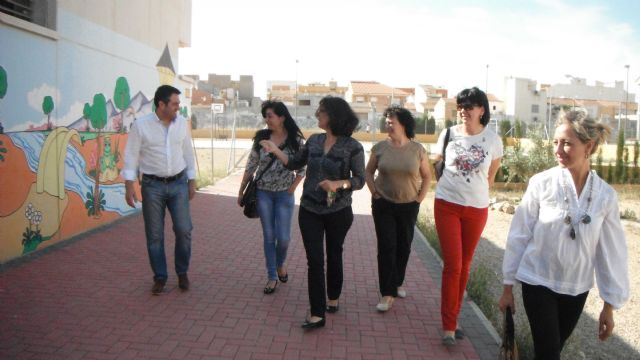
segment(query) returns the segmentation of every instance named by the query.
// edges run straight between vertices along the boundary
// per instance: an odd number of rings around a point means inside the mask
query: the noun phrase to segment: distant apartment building
[[[352,108],[362,123],[362,128],[368,131],[376,131],[378,127],[378,121],[385,109],[393,104],[406,107],[407,99],[411,94],[403,90],[385,85],[374,81],[351,81],[345,94],[345,99],[350,103]]]
[[[636,117],[631,115],[637,113],[638,105],[635,101],[635,94],[626,94],[623,81],[615,81],[612,88],[597,80],[594,85],[588,85],[586,79],[568,76],[571,83],[554,85],[544,84],[538,85],[536,81],[522,78],[505,78],[505,110],[506,118],[513,120],[518,119],[528,124],[541,123],[552,129],[555,118],[561,109],[580,108],[585,109],[590,116],[610,126],[615,130],[612,138],[617,137],[618,128],[626,126],[625,134],[629,137],[635,137],[637,129]],[[625,121],[627,117],[625,111],[629,114],[629,122]]]
[[[433,115],[436,121],[436,127],[440,129],[444,128],[446,126],[446,122],[457,123],[457,103],[455,98],[445,98],[443,97],[438,100],[434,108]]]
[[[213,74],[208,74],[208,77],[206,81],[202,80],[198,81],[198,88],[199,90],[211,93],[216,98],[222,98],[228,100],[235,99],[236,94],[239,101],[244,101],[248,104],[252,104],[254,97],[254,84],[252,75],[240,75],[238,80],[233,80],[230,75]]]
[[[436,87],[431,85],[417,85],[414,90],[413,102],[415,105],[416,111],[417,113],[426,114],[424,113],[432,114],[435,110],[435,106],[440,99],[448,97],[448,90],[440,87]]]

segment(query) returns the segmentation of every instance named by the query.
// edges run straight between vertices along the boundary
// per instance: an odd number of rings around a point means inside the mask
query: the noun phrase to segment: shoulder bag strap
[[[445,135],[445,139],[443,147],[442,155],[443,159],[443,163],[447,164],[446,163],[446,149],[448,145],[450,134],[450,127],[448,127]]]

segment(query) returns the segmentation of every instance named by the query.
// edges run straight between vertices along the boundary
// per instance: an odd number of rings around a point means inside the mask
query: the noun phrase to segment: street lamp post
[[[294,117],[297,123],[297,118],[298,98],[298,65],[299,61],[300,60],[296,59],[296,69],[295,88],[295,102],[294,113]]]
[[[547,113],[548,111],[547,128],[547,138],[550,139],[551,127],[551,117],[552,101],[551,88],[548,88],[549,93],[548,94],[548,100],[547,107],[548,105]]]
[[[489,68],[489,64],[486,64],[486,68],[485,83],[485,91],[487,94],[488,96],[488,76]]]
[[[625,119],[624,128],[626,131],[626,125],[628,122],[628,100],[629,94],[628,90],[629,82],[629,70],[630,66],[628,63],[625,67],[627,71],[626,84],[626,91],[625,110]]]

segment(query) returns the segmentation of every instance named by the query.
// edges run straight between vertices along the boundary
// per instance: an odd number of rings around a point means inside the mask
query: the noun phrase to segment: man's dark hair
[[[166,104],[170,101],[171,96],[174,94],[180,95],[182,93],[178,89],[172,86],[168,85],[162,85],[157,88],[154,97],[154,104],[157,109],[159,106],[159,102],[162,102]]]

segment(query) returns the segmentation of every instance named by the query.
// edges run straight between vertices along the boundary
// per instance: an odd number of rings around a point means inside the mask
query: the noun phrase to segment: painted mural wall
[[[58,40],[0,23],[0,146],[0,264],[139,211],[124,203],[124,182],[120,176],[128,130],[135,119],[152,111],[152,97],[156,87],[162,83],[174,84],[175,73],[168,48],[155,49],[113,32],[66,11],[58,9]]]

